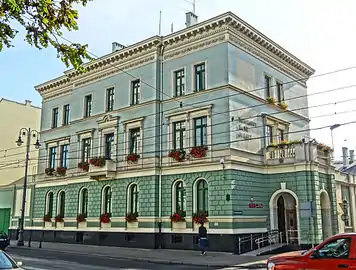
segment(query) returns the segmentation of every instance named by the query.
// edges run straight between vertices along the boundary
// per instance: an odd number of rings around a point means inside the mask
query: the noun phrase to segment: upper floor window
[[[200,63],[202,64],[195,65],[194,68],[194,90],[197,91],[205,90],[206,86],[205,83],[206,79],[205,64],[206,63]]]
[[[57,149],[56,147],[52,147],[50,148],[49,149],[49,168],[53,168],[53,170],[56,166],[56,161]]]
[[[91,138],[86,138],[82,140],[82,161],[84,162],[88,162],[90,157],[91,143]]]
[[[112,153],[114,142],[114,133],[109,133],[111,134],[106,134],[105,137],[105,158],[107,159],[111,159]]]
[[[111,214],[112,208],[111,210],[112,202],[112,192],[111,187],[108,186],[103,189],[102,200],[102,212],[103,214],[108,213],[106,214]]]
[[[175,96],[181,96],[185,94],[185,83],[184,81],[185,77],[185,73],[184,69],[180,69],[182,70],[175,71],[174,74],[174,86]]]
[[[206,146],[207,144],[207,117],[205,116],[203,117],[195,118],[194,121],[194,147],[201,146]]]
[[[58,116],[59,112],[58,108],[53,108],[52,113],[52,128],[54,128],[58,127]]]
[[[184,148],[184,142],[186,133],[185,122],[186,121],[181,121],[177,122],[174,122],[173,125],[173,150],[183,150]]]
[[[265,75],[264,78],[264,85],[266,93],[266,98],[270,97],[272,96],[271,85],[271,77],[267,75]]]
[[[84,108],[84,117],[90,117],[92,114],[92,95],[89,95],[85,96],[85,98],[84,103],[85,101]]]
[[[266,125],[265,130],[266,146],[273,144],[273,127],[270,125]]]
[[[130,129],[130,134],[129,132],[130,137],[129,142],[129,153],[132,154],[138,154],[139,152],[139,148],[140,132],[140,128],[133,128],[135,129]]]
[[[131,105],[136,105],[140,103],[140,79],[131,82]]]
[[[63,125],[68,125],[70,120],[70,106],[71,105],[67,104],[63,106]]]
[[[106,100],[107,102],[106,107],[106,111],[108,112],[113,111],[114,107],[114,88],[110,88],[106,90]]]
[[[64,168],[68,168],[68,147],[70,147],[66,144],[67,145],[63,145],[61,146],[60,161],[60,166]]]
[[[285,140],[284,135],[284,130],[280,129],[277,129],[277,135],[278,143],[280,143]]]
[[[276,82],[277,98],[278,103],[282,103],[280,102],[284,101],[284,96],[283,83],[278,81]]]

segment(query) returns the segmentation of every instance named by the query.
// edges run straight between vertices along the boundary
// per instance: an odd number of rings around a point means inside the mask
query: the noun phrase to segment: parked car
[[[21,268],[22,264],[22,262],[16,262],[7,254],[3,251],[0,250],[0,269],[7,269],[5,270],[12,269],[23,270],[23,268]]]
[[[285,253],[274,256],[268,259],[267,264],[267,270],[283,270],[287,269],[290,270],[311,269],[316,270],[320,269],[334,270],[342,268],[347,269],[356,269],[356,233],[345,233],[332,236],[314,248],[304,251],[298,251]]]
[[[10,244],[10,239],[7,235],[6,233],[2,232],[0,234],[0,250],[5,250]]]

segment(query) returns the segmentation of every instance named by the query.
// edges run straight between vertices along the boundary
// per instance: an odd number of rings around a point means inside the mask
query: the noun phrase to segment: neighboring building
[[[187,13],[187,28],[163,37],[156,36],[124,48],[114,48],[113,52],[85,65],[88,71],[82,75],[72,69],[60,77],[35,87],[43,99],[41,130],[41,141],[44,146],[41,150],[33,209],[32,239],[40,239],[44,231],[44,241],[51,241],[153,248],[195,248],[197,227],[192,221],[198,213],[208,212],[207,223],[212,250],[235,251],[240,247],[241,252],[248,250],[247,245],[237,245],[237,239],[251,235],[254,239],[271,230],[280,230],[285,241],[307,244],[320,242],[324,236],[338,231],[335,184],[332,180],[332,168],[330,164],[330,150],[315,142],[301,139],[309,137],[309,119],[306,80],[315,72],[310,67],[230,12],[200,23],[193,24],[197,16]],[[180,210],[186,213],[185,222],[171,223],[170,216]],[[315,215],[310,217],[311,202],[316,202]],[[329,216],[321,223],[322,210]],[[77,224],[77,218],[87,220]]]
[[[25,163],[26,149],[25,145],[18,147],[15,142],[18,138],[19,134],[21,128],[29,128],[39,130],[40,126],[41,113],[41,109],[32,105],[31,106],[31,101],[26,100],[25,103],[21,103],[1,98],[0,101],[0,106],[1,124],[6,132],[2,132],[0,143],[0,227],[0,231],[3,230],[7,231],[13,214],[13,210],[20,211],[21,205],[16,205],[14,202],[14,195],[22,196],[22,189],[17,190],[17,186],[21,187],[23,180],[25,168]],[[36,150],[31,152],[31,160],[29,163],[29,175],[35,175],[37,172],[38,154],[38,150]],[[31,190],[27,190],[28,202],[31,202]],[[28,204],[26,213],[28,216],[29,212],[30,204]]]

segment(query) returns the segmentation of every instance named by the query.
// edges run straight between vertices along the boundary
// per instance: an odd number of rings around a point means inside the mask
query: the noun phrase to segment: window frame
[[[92,116],[92,106],[93,98],[92,94],[89,94],[84,97],[84,118],[88,118]]]
[[[60,146],[60,167],[64,168],[68,168],[68,160],[69,148],[69,144],[64,144]]]
[[[203,212],[201,213],[208,212],[209,210],[209,189],[208,182],[204,179],[199,179],[197,183],[196,184],[196,200],[197,204],[196,205],[196,209],[197,213]],[[203,182],[203,186],[201,189],[200,186]],[[203,199],[203,201],[201,201],[201,200],[201,195]],[[201,202],[203,205],[203,207],[201,207]]]
[[[208,136],[207,131],[208,133],[208,127],[207,125],[208,121],[207,116],[201,116],[193,118],[193,135],[194,147],[205,146],[207,145]],[[199,136],[200,138],[201,144],[198,144],[197,141],[197,133],[198,129],[200,132]],[[197,124],[198,119],[199,120],[201,120],[201,124]]]
[[[63,107],[63,118],[62,125],[64,126],[69,125],[70,119],[70,104],[65,104]]]
[[[141,129],[140,127],[136,127],[129,129],[129,154],[139,154],[140,149],[140,145]],[[136,142],[136,148],[134,144],[134,143]]]
[[[115,140],[115,133],[114,132],[110,133],[104,134],[104,155],[106,159],[111,159],[112,157],[112,152],[114,148]],[[111,141],[107,140],[110,138],[111,138]]]
[[[182,121],[177,121],[173,122],[173,128],[172,126],[173,132],[172,131],[173,138],[173,150],[184,150],[184,141],[185,141],[184,137],[186,137],[186,121],[184,120],[180,120]],[[177,136],[179,133],[179,147],[177,147]],[[178,123],[180,125],[178,129],[177,127]]]
[[[115,100],[115,88],[113,87],[111,87],[106,89],[106,112],[110,112],[114,110]]]
[[[284,91],[283,86],[284,84],[280,81],[276,80],[276,85],[277,99],[278,103],[280,103],[284,101]]]
[[[89,162],[90,156],[91,156],[91,152],[92,138],[90,137],[86,137],[88,138],[82,138],[81,143],[82,143],[81,154],[81,161],[84,162]],[[89,144],[86,144],[86,142],[89,142]]]
[[[128,212],[132,214],[139,213],[139,201],[138,203],[139,197],[139,192],[138,185],[135,183],[134,183],[129,186],[129,207]]]
[[[112,188],[109,186],[105,186],[102,191],[102,214],[104,214],[106,213],[110,215],[112,214]]]
[[[185,213],[186,211],[186,189],[183,181],[177,181],[175,184],[174,188],[175,196],[175,207],[174,211],[176,212],[181,211]]]
[[[271,97],[273,97],[272,92],[271,86],[272,84],[272,77],[270,75],[266,74],[264,74],[264,86],[266,98]]]
[[[136,80],[131,81],[131,105],[137,105],[141,103],[140,97],[141,87],[141,81],[140,79],[136,79]]]
[[[174,82],[174,96],[177,97],[185,95],[185,90],[186,86],[185,77],[186,73],[184,68],[177,70],[175,70],[173,74]]]
[[[194,85],[194,92],[198,92],[206,90],[207,86],[206,85],[206,63],[204,62],[203,62],[196,64],[193,66],[194,74],[194,79],[193,77]],[[203,67],[202,69],[198,70],[198,69],[202,67]]]
[[[88,189],[84,187],[84,188],[81,189],[79,195],[79,201],[80,203],[78,207],[78,214],[82,214],[86,216],[88,215],[88,210],[89,198],[89,194]]]
[[[57,107],[55,108],[53,108],[52,111],[52,123],[51,128],[56,128],[58,127],[59,113],[59,108]]]
[[[48,168],[50,168],[55,169],[57,166],[57,146],[51,146],[53,147],[49,147],[49,151]]]
[[[266,146],[270,145],[274,143],[273,136],[273,126],[268,124],[266,124],[265,127],[265,132],[264,130],[265,136],[265,140]]]
[[[63,219],[65,216],[65,202],[66,204],[65,198],[66,200],[65,195],[65,190],[64,192],[63,190],[58,193],[58,199],[57,203],[58,201],[57,211],[57,215],[61,216]]]
[[[49,191],[48,193],[47,191],[46,197],[45,214],[45,215],[49,215],[50,219],[51,218],[53,217],[54,201],[54,195],[53,191]]]

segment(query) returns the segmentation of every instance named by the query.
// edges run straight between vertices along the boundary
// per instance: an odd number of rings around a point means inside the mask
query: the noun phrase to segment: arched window
[[[60,191],[58,194],[58,200],[57,215],[58,215],[62,217],[66,216],[65,215],[65,193],[64,191]]]
[[[202,179],[197,183],[197,211],[200,212],[207,212],[208,210],[208,185],[206,181]]]
[[[186,193],[183,181],[177,181],[174,186],[173,193],[174,191],[174,195],[172,196],[174,199],[174,207],[173,212],[176,212],[181,211],[185,213],[186,209]]]
[[[51,218],[52,218],[53,212],[53,201],[54,197],[53,192],[49,191],[51,192],[48,192],[46,198],[46,202],[45,215],[47,215]]]
[[[79,194],[79,200],[78,213],[83,215],[87,216],[88,212],[88,189],[86,188],[82,188]]]
[[[111,214],[112,209],[111,208],[112,202],[112,192],[111,187],[107,186],[103,189],[102,194],[102,214],[109,213],[107,214]]]
[[[129,203],[128,212],[131,213],[138,213],[138,197],[139,191],[138,193],[138,188],[137,184],[131,184],[129,188]]]

